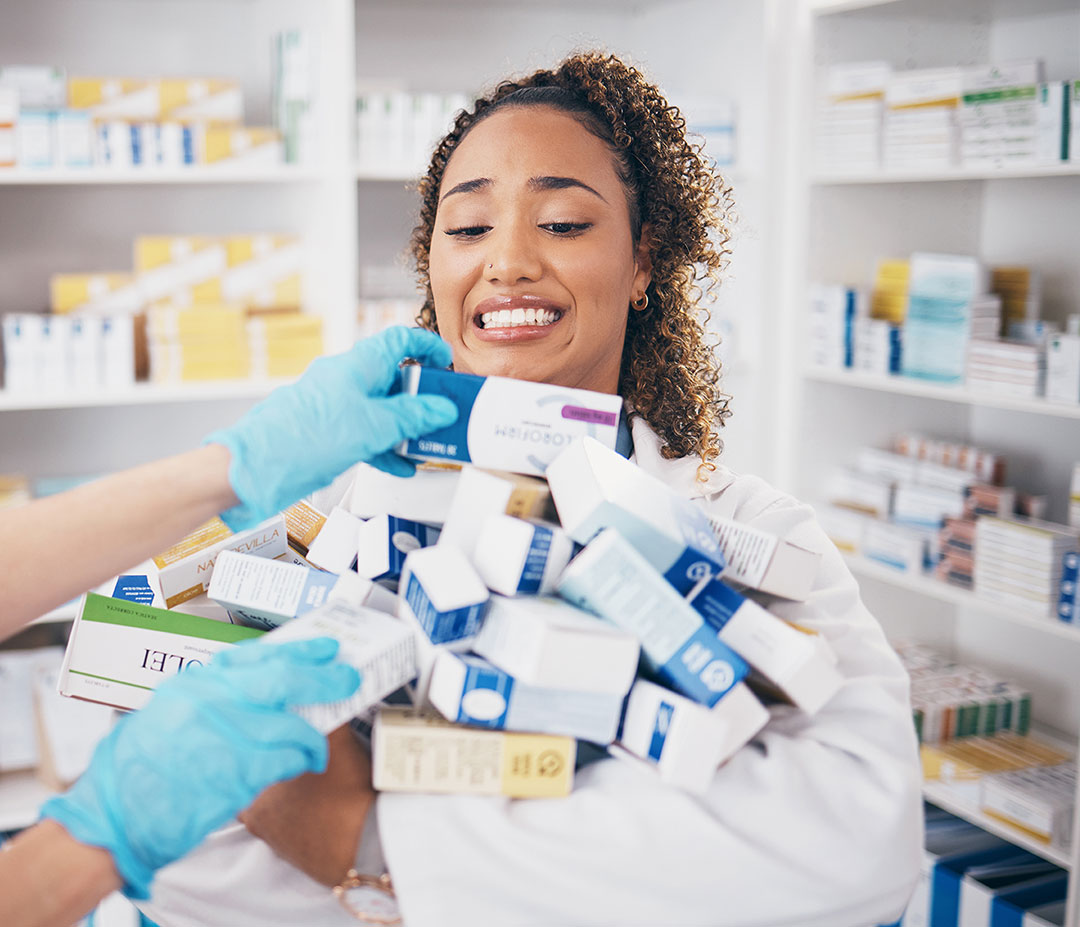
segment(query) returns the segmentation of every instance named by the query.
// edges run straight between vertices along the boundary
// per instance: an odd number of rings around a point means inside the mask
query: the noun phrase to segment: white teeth
[[[513,318],[512,319],[513,314],[511,310],[505,309],[499,311],[497,314],[497,320],[496,324],[500,327],[508,327],[512,324]]]
[[[526,309],[516,308],[512,310],[506,309],[481,314],[480,319],[482,328],[509,328],[530,325],[550,325],[557,321],[562,315],[556,311],[545,309],[538,309],[530,307]]]
[[[535,324],[537,321],[537,313],[535,309],[530,307],[524,310],[524,319],[526,324]]]
[[[511,323],[514,325],[521,325],[525,324],[525,311],[521,308],[516,308],[512,310],[511,317]]]

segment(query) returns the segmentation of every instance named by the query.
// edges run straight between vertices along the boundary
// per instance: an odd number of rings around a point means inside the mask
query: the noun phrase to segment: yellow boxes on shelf
[[[207,122],[216,124],[231,125],[243,123],[243,94],[237,81],[209,78],[188,78],[158,80],[159,102],[162,118],[183,122]]]
[[[88,110],[95,120],[155,120],[161,117],[160,96],[156,81],[144,79],[109,77],[70,77],[68,81],[68,106],[73,109]]]
[[[121,314],[138,312],[142,307],[143,302],[133,274],[126,272],[108,272],[85,274],[54,274],[50,279],[50,311],[55,314],[79,313],[88,314]]]
[[[209,165],[277,165],[284,161],[283,139],[277,130],[269,128],[207,125],[199,128],[198,137],[199,162]]]

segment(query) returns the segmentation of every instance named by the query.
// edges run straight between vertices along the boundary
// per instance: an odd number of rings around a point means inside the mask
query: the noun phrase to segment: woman
[[[717,772],[711,792],[701,800],[667,787],[646,771],[606,758],[581,769],[568,799],[538,802],[372,793],[367,755],[347,734],[333,740],[329,771],[274,787],[244,816],[249,829],[316,881],[290,885],[278,859],[236,830],[211,845],[200,865],[175,874],[148,912],[164,925],[257,924],[280,912],[279,922],[348,924],[316,882],[335,886],[351,866],[374,874],[386,862],[407,927],[462,925],[782,925],[850,927],[894,920],[905,904],[918,870],[921,832],[918,765],[905,674],[858,596],[857,586],[805,505],[719,465],[717,367],[702,331],[695,283],[715,278],[726,255],[728,191],[686,139],[682,118],[638,72],[616,59],[588,53],[499,88],[462,115],[436,150],[421,186],[422,208],[412,247],[427,296],[419,321],[449,341],[457,370],[506,375],[619,393],[628,401],[636,463],[717,516],[729,516],[823,553],[822,566],[808,602],[769,601],[771,611],[820,632],[834,648],[846,682],[834,699],[813,718],[777,705],[764,732]],[[192,903],[202,870],[230,865],[229,889]]]

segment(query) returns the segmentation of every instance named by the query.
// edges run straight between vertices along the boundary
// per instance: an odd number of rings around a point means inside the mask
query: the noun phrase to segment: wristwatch
[[[340,883],[332,889],[334,895],[345,909],[360,923],[374,927],[400,927],[402,922],[391,878],[388,872],[378,876],[361,874],[351,868]]]

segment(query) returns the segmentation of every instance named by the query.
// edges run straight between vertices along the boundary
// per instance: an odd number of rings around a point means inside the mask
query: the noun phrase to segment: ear
[[[642,228],[639,242],[634,250],[635,272],[632,284],[632,294],[644,293],[652,281],[652,227],[646,223]]]

